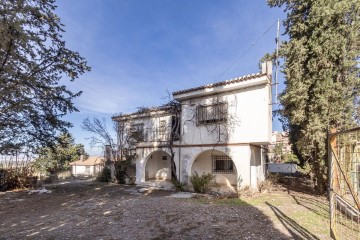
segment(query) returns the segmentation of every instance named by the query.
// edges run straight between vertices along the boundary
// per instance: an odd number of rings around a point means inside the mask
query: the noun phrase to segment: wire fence
[[[350,130],[329,134],[329,154],[330,192],[330,217],[331,223],[330,225],[332,237],[336,239],[360,239],[360,128],[355,128]]]

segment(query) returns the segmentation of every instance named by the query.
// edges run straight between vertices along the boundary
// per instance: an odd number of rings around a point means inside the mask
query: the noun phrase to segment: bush
[[[136,168],[135,165],[134,165],[131,157],[129,157],[125,160],[121,160],[115,161],[114,165],[115,169],[115,176],[119,184],[124,184],[129,183],[127,182],[134,183],[134,173],[136,172]]]
[[[190,178],[190,181],[193,187],[195,192],[200,193],[204,193],[208,191],[209,185],[210,183],[215,177],[212,173],[204,174],[201,176],[200,177],[196,171],[195,170],[194,176],[193,174]]]
[[[103,182],[110,182],[111,180],[111,170],[109,168],[105,167],[98,176],[97,179],[98,181]]]
[[[173,179],[171,181],[175,189],[175,191],[181,191],[179,192],[184,191],[185,191],[186,187],[186,184],[185,183],[181,183],[180,181]]]
[[[1,169],[0,171],[1,171],[2,182],[0,186],[0,190],[3,191],[11,190],[16,189],[33,188],[36,186],[37,182],[37,176],[34,176],[30,173],[26,171],[20,171],[19,169],[15,169],[5,170]]]

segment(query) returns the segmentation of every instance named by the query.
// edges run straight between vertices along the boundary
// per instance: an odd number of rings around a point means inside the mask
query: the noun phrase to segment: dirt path
[[[241,202],[228,202],[204,199],[177,199],[169,197],[172,192],[156,192],[139,195],[131,195],[127,190],[134,187],[92,182],[77,182],[48,187],[53,193],[35,194],[30,195],[26,192],[15,192],[0,193],[0,239],[139,239],[301,239],[308,235],[312,239],[319,239],[326,235],[318,237],[308,232],[294,232],[285,226],[279,217],[283,212],[280,205],[271,205]],[[295,225],[296,230],[305,231]]]

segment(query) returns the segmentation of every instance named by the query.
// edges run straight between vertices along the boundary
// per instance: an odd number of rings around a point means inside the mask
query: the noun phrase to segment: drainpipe
[[[249,163],[250,169],[250,175],[249,173],[250,176],[250,180],[249,178],[250,182],[250,187],[252,187],[252,171],[251,164],[252,156],[252,152],[251,145],[249,145],[249,149],[250,159],[249,157],[250,163],[249,161],[250,165]]]
[[[178,156],[179,160],[179,182],[181,182],[181,169],[180,171],[181,167],[181,141],[182,143],[181,138],[182,134],[181,133],[181,115],[180,113],[179,122],[180,133],[179,140],[179,158]]]

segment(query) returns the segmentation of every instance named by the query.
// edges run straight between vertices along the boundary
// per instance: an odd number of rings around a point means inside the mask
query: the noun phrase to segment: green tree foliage
[[[277,143],[274,148],[274,152],[275,156],[278,160],[281,160],[283,155],[283,148],[284,144],[282,143]]]
[[[279,98],[283,108],[281,112],[284,126],[290,133],[290,140],[293,145],[293,151],[299,158],[302,164],[309,163],[311,168],[318,191],[322,193],[325,189],[327,170],[327,151],[326,138],[330,129],[335,128],[339,130],[347,128],[355,123],[358,115],[360,81],[359,76],[360,35],[360,0],[268,0],[268,4],[272,7],[284,7],[287,17],[284,21],[285,33],[290,39],[281,44],[280,55],[284,60],[283,70],[286,80],[286,88]]]
[[[54,146],[41,148],[38,152],[38,157],[35,161],[34,165],[37,170],[41,173],[45,174],[51,172],[55,172],[69,169],[70,163],[79,160],[81,154],[85,155],[84,146],[81,144],[75,144],[72,136],[69,133],[60,135],[58,142],[60,142]]]
[[[60,118],[70,112],[77,111],[73,104],[73,99],[82,92],[73,93],[64,86],[62,79],[68,79],[72,81],[90,69],[84,59],[78,53],[68,49],[61,35],[64,26],[54,11],[56,7],[54,4],[55,0],[0,0],[0,154],[11,153],[25,147],[29,150],[33,150],[42,145],[48,145],[56,141],[56,136],[65,131],[71,124]]]

